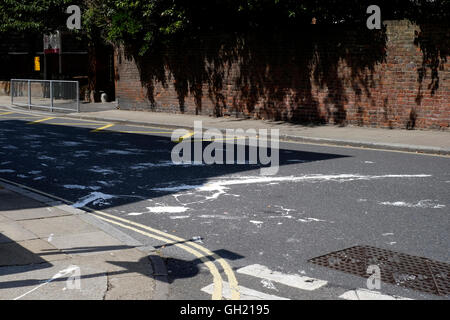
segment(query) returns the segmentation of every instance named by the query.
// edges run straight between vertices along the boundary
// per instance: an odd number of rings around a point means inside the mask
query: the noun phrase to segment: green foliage
[[[65,10],[74,1],[66,0],[0,0],[0,33],[5,32],[18,32],[22,33],[33,32],[40,32],[47,33],[53,31],[65,22],[66,17]]]
[[[372,3],[381,6],[382,19],[399,19],[406,18],[414,21],[431,20],[449,20],[449,0],[381,0],[375,1],[361,0],[195,0],[83,0],[78,2],[82,9],[83,32],[91,39],[99,38],[117,44],[134,45],[142,55],[153,45],[181,38],[188,39],[203,33],[234,33],[257,29],[283,30],[283,28],[294,28],[311,23],[311,19],[315,18],[318,24],[363,24],[367,18],[366,7]],[[48,32],[65,25],[66,7],[77,2],[72,0],[1,0],[0,5],[0,32],[11,31],[26,32],[31,31]]]

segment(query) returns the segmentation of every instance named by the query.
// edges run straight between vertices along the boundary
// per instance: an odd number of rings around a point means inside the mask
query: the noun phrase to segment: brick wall
[[[152,54],[142,57],[122,48],[116,49],[116,93],[121,109],[212,115],[219,116],[229,114],[302,123],[351,125],[375,127],[433,129],[449,130],[450,121],[450,61],[448,61],[450,32],[448,26],[418,26],[406,21],[387,21],[385,31],[368,30],[360,26],[351,28],[338,26],[332,28],[318,25],[304,27],[298,30],[253,35],[237,38],[231,35],[216,36],[206,35],[199,40],[187,39],[165,49],[155,49]]]

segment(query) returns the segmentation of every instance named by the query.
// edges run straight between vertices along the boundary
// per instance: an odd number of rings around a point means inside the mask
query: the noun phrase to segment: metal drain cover
[[[308,261],[321,266],[368,278],[371,274],[367,273],[367,270],[370,265],[376,265],[380,268],[381,276],[381,281],[428,293],[445,296],[450,294],[450,264],[410,255],[374,247],[368,246],[355,246],[343,250],[334,252],[308,260]]]

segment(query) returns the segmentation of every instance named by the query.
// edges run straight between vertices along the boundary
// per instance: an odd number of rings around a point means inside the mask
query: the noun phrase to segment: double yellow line
[[[105,221],[146,236],[168,244],[173,245],[193,255],[203,262],[213,277],[214,289],[212,295],[212,300],[221,300],[223,297],[223,281],[219,271],[214,263],[215,262],[219,263],[226,275],[232,292],[231,300],[239,300],[240,296],[238,284],[235,274],[229,264],[222,258],[208,249],[194,242],[182,238],[130,220],[119,217],[97,210],[87,207],[83,207],[86,213],[92,214],[98,218]],[[59,197],[6,179],[0,178],[0,180],[8,184],[14,185],[48,197],[54,199],[58,200],[73,206],[73,202],[67,200]]]

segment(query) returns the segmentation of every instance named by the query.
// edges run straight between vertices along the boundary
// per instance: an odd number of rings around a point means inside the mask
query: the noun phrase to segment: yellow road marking
[[[176,246],[190,253],[195,256],[200,260],[207,266],[211,273],[213,277],[214,289],[212,296],[212,300],[222,300],[222,292],[223,282],[219,272],[216,266],[209,260],[203,255],[197,251],[185,245],[179,243],[173,242],[168,239],[158,236],[149,233],[129,226],[123,224],[100,216],[95,216],[98,218],[103,220],[120,226],[131,230],[144,235],[150,237],[168,244]]]
[[[55,117],[49,117],[45,118],[33,121],[28,123],[29,124],[34,124],[42,122],[53,119],[57,118]]]
[[[161,132],[157,131],[118,131],[121,133],[173,133],[170,131],[159,131]]]
[[[15,113],[13,112],[4,112],[0,113],[0,115],[5,115]]]
[[[114,126],[114,124],[108,124],[106,125],[101,127],[93,130],[90,131],[92,132],[97,132],[108,128]]]
[[[50,123],[53,125],[65,125],[69,126],[72,125],[76,126],[81,125],[79,126],[84,125],[100,125],[103,123]]]
[[[188,138],[194,135],[194,132],[190,132],[186,134],[181,137],[178,138],[178,140],[173,140],[173,142],[175,142],[179,143],[183,141],[183,140]]]
[[[164,232],[132,221],[103,212],[95,210],[85,206],[85,208],[93,212],[86,211],[86,213],[92,214],[101,219],[103,219],[137,232],[161,241],[175,245],[198,257],[203,262],[206,260],[205,264],[208,268],[213,277],[214,283],[214,291],[211,299],[222,299],[222,279],[217,269],[213,263],[209,261],[197,251],[187,246],[180,243],[174,243],[166,238],[170,238],[178,242],[188,242],[187,240]],[[221,265],[228,279],[232,293],[232,300],[239,300],[240,298],[238,283],[234,273],[228,263],[215,253],[196,243],[190,243],[190,245],[202,251]],[[57,196],[53,195],[47,193],[6,179],[0,178],[0,181],[21,187],[46,196],[70,204],[74,204],[72,202]],[[129,226],[123,225],[116,221],[112,221],[106,218],[98,216],[99,215],[106,216],[153,232],[168,237],[165,238],[151,234]]]

